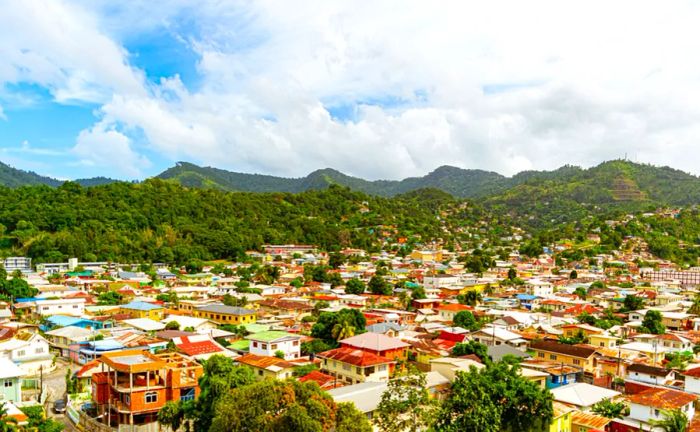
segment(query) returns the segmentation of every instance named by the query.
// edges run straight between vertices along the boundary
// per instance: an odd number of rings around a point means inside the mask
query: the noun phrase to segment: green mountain
[[[373,195],[386,196],[393,196],[419,189],[430,188],[440,189],[457,197],[473,197],[484,196],[504,189],[507,183],[507,178],[497,173],[480,170],[469,170],[448,166],[443,166],[423,177],[411,177],[398,181],[384,180],[370,181],[344,174],[336,170],[328,168],[315,171],[303,178],[287,178],[264,175],[239,173],[208,167],[202,167],[186,162],[180,162],[155,177],[175,181],[186,187],[211,188],[228,191],[269,192],[298,192],[325,188],[332,184],[336,184]]]
[[[41,185],[58,186],[63,183],[58,180],[42,176],[33,172],[29,171],[20,170],[0,162],[0,185],[11,187],[16,187],[30,185]]]

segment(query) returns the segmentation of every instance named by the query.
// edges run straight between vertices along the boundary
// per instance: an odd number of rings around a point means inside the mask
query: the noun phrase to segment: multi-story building
[[[162,306],[151,303],[140,301],[133,301],[120,307],[120,312],[122,313],[129,314],[131,318],[148,318],[157,321],[163,320],[164,310]]]
[[[318,358],[322,359],[321,370],[330,375],[347,384],[354,384],[369,381],[388,381],[390,373],[390,368],[394,366],[395,361],[389,359],[363,350],[347,347],[343,347],[316,354]]]
[[[157,413],[168,402],[194,400],[200,393],[198,381],[203,372],[203,367],[196,362],[176,353],[152,354],[147,351],[137,350],[106,353],[99,359],[101,371],[92,374],[92,395],[100,420],[117,428],[121,425],[143,425],[157,422]]]
[[[301,336],[281,331],[274,331],[270,330],[253,334],[246,337],[250,342],[249,349],[249,353],[264,356],[275,356],[278,351],[284,353],[283,358],[287,360],[300,358],[300,344]]]
[[[78,316],[83,316],[85,309],[85,298],[63,298],[65,299],[37,300],[35,303],[35,312],[37,316],[63,315]]]
[[[195,317],[204,318],[219,324],[237,324],[235,325],[254,323],[256,322],[256,312],[255,310],[238,307],[228,306],[220,304],[212,304],[197,308],[193,312]]]
[[[570,365],[582,368],[586,372],[593,373],[597,366],[596,361],[597,353],[596,349],[589,346],[563,344],[558,342],[548,341],[540,341],[532,343],[530,347],[535,353],[533,357],[536,359],[552,361],[560,363],[564,365]]]
[[[253,369],[254,374],[258,380],[269,378],[284,380],[293,376],[294,368],[299,365],[290,362],[286,360],[270,356],[264,356],[253,354],[246,354],[237,358],[236,361],[240,364],[245,365]]]
[[[23,257],[7,257],[2,262],[4,269],[10,274],[18,270],[24,273],[28,273],[32,271],[31,262],[31,258]]]

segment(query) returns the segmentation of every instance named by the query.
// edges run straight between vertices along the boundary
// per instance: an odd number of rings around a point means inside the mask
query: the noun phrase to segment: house
[[[674,379],[675,375],[674,371],[665,368],[653,366],[641,363],[634,363],[626,367],[627,371],[626,379],[633,381],[657,385],[665,385]]]
[[[431,372],[437,372],[449,380],[450,382],[454,381],[458,372],[469,372],[473,368],[480,369],[485,367],[483,364],[471,359],[446,357],[442,358],[437,358],[430,361],[430,368]]]
[[[196,318],[191,316],[185,315],[174,315],[170,314],[160,322],[167,325],[170,322],[175,322],[179,324],[179,329],[183,330],[186,329],[191,329],[194,331],[208,330],[217,328],[217,325],[206,319],[200,318]]]
[[[261,356],[276,356],[278,351],[283,353],[283,358],[287,360],[296,359],[300,357],[300,344],[301,336],[286,332],[270,330],[253,334],[246,337],[250,342],[249,347],[249,353]]]
[[[580,411],[573,411],[571,420],[572,424],[571,428],[571,432],[605,431],[606,427],[612,420],[602,416],[589,413],[585,413]]]
[[[93,339],[98,334],[96,331],[87,329],[80,327],[68,326],[45,332],[46,338],[52,349],[58,352],[58,355],[66,358],[70,356],[70,346]]]
[[[696,395],[676,390],[653,387],[628,397],[630,408],[630,415],[621,421],[615,421],[626,423],[629,421],[637,427],[641,426],[646,430],[651,430],[649,420],[663,420],[662,410],[680,410],[686,415],[689,421],[693,419],[695,411],[694,403],[698,398]]]
[[[700,395],[700,367],[695,367],[695,368],[687,370],[682,373],[685,377],[685,386],[684,390],[691,393],[695,394]]]
[[[0,358],[0,381],[3,384],[0,388],[0,401],[8,401],[12,403],[18,402],[22,402],[22,386],[21,377],[25,375],[25,372],[13,362],[6,358]]]
[[[44,299],[36,300],[35,305],[35,315],[40,316],[61,315],[82,316],[85,311],[85,298],[66,298],[64,299]]]
[[[232,357],[236,357],[236,354],[228,350],[214,340],[208,335],[188,335],[173,338],[172,341],[174,343],[178,350],[189,356],[199,360],[205,360],[212,356],[217,354]]]
[[[237,362],[252,368],[257,379],[261,380],[267,378],[281,379],[282,380],[292,377],[294,369],[297,365],[286,360],[271,356],[264,356],[253,354],[246,354],[235,359]]]
[[[552,420],[550,424],[549,432],[571,432],[572,415],[575,410],[571,407],[565,404],[560,403],[555,401],[553,404],[553,416]]]
[[[527,348],[527,342],[520,334],[514,333],[499,327],[489,326],[475,332],[471,335],[473,340],[488,346],[496,346],[506,344],[523,351]]]
[[[436,310],[441,318],[442,318],[446,321],[453,322],[456,314],[463,311],[472,311],[473,309],[472,307],[464,305],[457,303],[451,304],[444,304],[438,307]]]
[[[211,304],[199,307],[193,311],[195,317],[202,318],[212,321],[218,324],[232,324],[236,325],[252,323],[256,323],[256,314],[255,310],[251,309],[222,305],[224,304]]]
[[[406,360],[407,356],[407,349],[410,345],[398,339],[381,334],[375,333],[365,333],[348,338],[339,341],[341,347],[345,347],[349,348],[358,349],[384,357],[393,360]]]
[[[591,407],[604,399],[612,399],[621,396],[619,392],[605,388],[592,385],[587,383],[577,382],[552,389],[551,392],[555,401],[571,405],[576,407],[584,411],[590,410]]]
[[[552,284],[548,282],[543,281],[539,279],[531,279],[526,282],[526,289],[528,293],[534,295],[538,297],[551,297],[554,293],[554,288]]]
[[[561,327],[564,333],[564,336],[570,338],[582,334],[587,337],[598,334],[603,333],[603,329],[586,324],[569,324]]]
[[[395,323],[376,323],[366,327],[367,332],[376,333],[382,334],[387,336],[396,338],[400,338],[405,327]]]
[[[157,415],[167,402],[194,400],[200,393],[198,382],[203,372],[203,368],[200,364],[177,353],[152,354],[147,351],[135,350],[105,353],[100,359],[101,371],[92,375],[92,397],[101,421],[114,422],[118,425],[152,425],[157,428]]]
[[[354,384],[369,381],[388,381],[390,373],[390,369],[394,367],[395,361],[379,355],[360,349],[348,347],[342,347],[319,353],[318,352],[317,357],[322,360],[321,367],[322,371],[334,377],[339,381],[349,384]]]
[[[349,385],[331,389],[328,393],[336,403],[341,403],[346,402],[353,403],[358,410],[364,414],[370,420],[372,420],[374,413],[377,409],[381,401],[382,395],[387,391],[387,383],[383,381],[377,382],[370,381]]]
[[[342,387],[343,384],[338,382],[336,378],[330,375],[324,373],[317,370],[314,370],[304,376],[297,379],[300,382],[308,382],[312,381],[317,383],[322,390],[328,390],[339,387]]]
[[[157,321],[161,320],[163,317],[164,309],[162,306],[151,303],[140,301],[134,301],[120,306],[120,313],[128,314],[132,318],[148,318]]]
[[[596,347],[607,348],[614,348],[617,346],[618,338],[616,337],[601,333],[599,334],[591,334],[588,336],[589,340],[589,344]]]
[[[146,332],[153,332],[165,329],[165,325],[161,322],[148,318],[134,318],[130,319],[122,320],[122,323],[128,326],[141,331]]]
[[[691,340],[677,334],[669,333],[664,333],[666,334],[659,335],[655,338],[659,346],[662,346],[668,350],[666,351],[676,352],[680,352],[685,351],[692,352],[694,345]]]
[[[583,369],[579,367],[566,366],[556,362],[541,360],[531,359],[529,360],[524,360],[521,364],[522,368],[526,369],[536,370],[547,374],[545,382],[545,387],[549,389],[555,388],[577,382],[581,381],[583,373]]]
[[[49,344],[45,338],[40,335],[26,332],[18,332],[13,338],[0,342],[0,358],[4,358],[10,360],[19,366],[23,370],[25,374],[30,376],[39,374],[41,371],[46,372],[54,370],[53,357],[50,352]]]
[[[570,345],[552,341],[536,341],[529,346],[535,353],[534,358],[544,360],[554,361],[566,365],[571,365],[583,368],[584,372],[593,373],[596,367],[596,348],[584,345]]]

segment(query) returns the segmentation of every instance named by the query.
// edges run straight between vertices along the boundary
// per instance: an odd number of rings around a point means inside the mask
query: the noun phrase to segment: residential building
[[[410,345],[398,339],[387,336],[383,334],[373,333],[368,332],[348,338],[339,341],[341,347],[345,347],[349,348],[358,349],[384,357],[388,359],[401,361],[407,359],[407,349]]]
[[[471,339],[488,346],[496,346],[506,344],[523,351],[527,348],[527,341],[519,334],[494,326],[488,326],[471,334]]]
[[[9,275],[18,270],[24,273],[30,273],[32,270],[31,262],[31,258],[25,257],[8,257],[3,260],[3,267]]]
[[[193,311],[195,317],[207,319],[219,324],[234,324],[236,325],[252,323],[256,323],[256,310],[238,307],[228,306],[221,304],[210,304],[198,308]]]
[[[661,367],[657,367],[641,363],[634,363],[626,367],[627,376],[626,374],[626,379],[633,381],[657,385],[665,385],[670,382],[675,378],[675,371]]]
[[[96,331],[74,326],[66,326],[49,331],[45,333],[47,339],[52,349],[59,353],[58,355],[66,358],[70,356],[70,346],[91,340],[98,334]]]
[[[120,306],[120,313],[127,314],[132,318],[148,318],[158,322],[163,319],[164,309],[162,306],[151,303],[140,301],[134,301]]]
[[[23,370],[26,375],[38,375],[41,371],[48,372],[54,369],[53,360],[53,356],[50,352],[50,348],[46,339],[40,335],[23,331],[17,333],[13,338],[0,342],[0,358],[4,358],[10,360],[19,366]]]
[[[584,372],[593,373],[596,367],[596,349],[592,347],[584,345],[570,345],[552,341],[538,341],[533,343],[529,346],[535,353],[534,358],[544,360],[554,361],[566,365],[571,365],[583,368]]]
[[[35,305],[35,312],[37,316],[63,315],[67,315],[79,317],[83,315],[85,311],[85,298],[65,298],[63,299],[46,299],[36,300]]]
[[[262,356],[254,354],[246,354],[235,359],[237,362],[252,368],[257,379],[261,380],[267,378],[281,379],[282,380],[292,377],[294,369],[297,365],[286,360],[271,356]]]
[[[25,375],[25,372],[13,362],[6,358],[0,358],[0,382],[2,382],[2,386],[0,388],[0,402],[8,401],[12,403],[18,402],[22,402],[22,386],[21,377]]]
[[[586,383],[578,382],[555,388],[551,390],[551,392],[555,401],[567,404],[574,406],[583,411],[587,411],[595,404],[605,399],[612,399],[621,396],[619,392],[605,388],[592,385]]]
[[[283,358],[287,360],[300,358],[300,344],[301,336],[282,331],[275,331],[271,330],[253,334],[246,337],[250,341],[249,348],[249,353],[262,356],[276,356],[278,351],[283,353]]]
[[[395,361],[379,355],[356,348],[346,347],[339,348],[316,354],[322,361],[321,366],[321,370],[330,375],[347,384],[354,384],[369,381],[388,381],[390,374],[390,370],[395,365]]]
[[[686,415],[689,421],[693,419],[695,412],[694,402],[699,398],[696,395],[672,389],[653,387],[628,397],[630,408],[630,413],[628,417],[622,420],[631,420],[632,424],[637,426],[641,426],[646,430],[651,430],[650,425],[650,420],[663,420],[663,410],[680,410]]]
[[[157,415],[167,402],[194,400],[200,393],[198,381],[203,372],[202,366],[196,362],[176,353],[152,354],[147,351],[135,350],[117,352],[104,354],[100,359],[102,372],[92,374],[92,396],[100,418],[107,422],[114,422],[118,425],[145,425],[157,422]]]
[[[449,322],[453,322],[456,314],[463,311],[472,311],[473,309],[472,307],[464,305],[457,303],[453,303],[449,304],[444,304],[440,306],[436,309],[440,317]]]

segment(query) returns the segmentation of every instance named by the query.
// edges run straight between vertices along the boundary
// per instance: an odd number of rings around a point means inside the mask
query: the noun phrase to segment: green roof
[[[267,331],[270,329],[270,325],[252,323],[250,324],[245,324],[241,325],[251,334],[254,334],[262,332]]]
[[[227,347],[228,349],[238,351],[248,351],[249,349],[250,341],[245,339],[241,339],[233,342]]]
[[[297,335],[283,331],[268,330],[270,331],[265,331],[250,335],[245,338],[249,339],[253,339],[258,341],[267,342],[271,342],[275,340],[287,337],[294,337]]]

